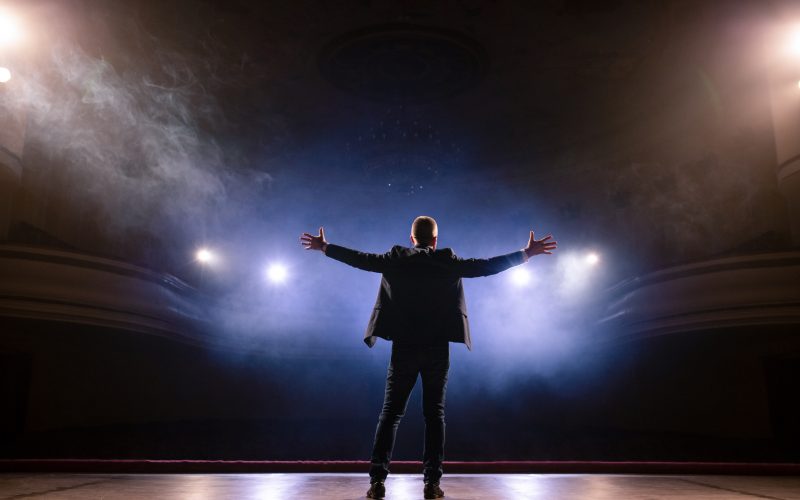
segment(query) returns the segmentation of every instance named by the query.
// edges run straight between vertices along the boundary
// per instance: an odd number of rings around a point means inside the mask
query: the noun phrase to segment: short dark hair
[[[436,222],[432,217],[426,216],[419,216],[412,223],[411,235],[419,244],[429,245],[433,243],[433,239],[438,236],[438,227]]]

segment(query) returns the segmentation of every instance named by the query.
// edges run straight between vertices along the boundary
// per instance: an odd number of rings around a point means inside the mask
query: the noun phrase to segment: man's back
[[[524,252],[520,251],[488,259],[461,259],[449,248],[437,250],[428,246],[407,247],[396,246],[384,254],[373,254],[360,252],[329,243],[325,252],[327,256],[358,268],[382,274],[381,285],[365,336],[365,342],[370,346],[374,345],[376,337],[403,343],[424,344],[446,342],[464,343],[471,349],[471,342],[461,277],[486,276],[500,272],[527,260]]]
[[[388,325],[393,325],[391,337],[396,341],[410,343],[436,343],[447,342],[452,337],[459,341],[467,313],[461,280],[453,264],[453,252],[449,249],[434,250],[430,247],[407,248],[398,246],[391,250],[396,255],[392,266],[383,272],[381,285],[376,303],[382,310]]]

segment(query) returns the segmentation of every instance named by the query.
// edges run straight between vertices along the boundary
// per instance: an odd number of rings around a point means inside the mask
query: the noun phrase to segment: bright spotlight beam
[[[788,49],[790,53],[796,56],[800,56],[800,27],[796,27],[788,36]]]
[[[0,47],[13,44],[22,39],[22,32],[21,25],[18,19],[6,9],[0,9]]]
[[[531,280],[530,274],[528,270],[522,267],[518,267],[511,271],[510,278],[512,283],[517,286],[521,287],[525,286],[529,284]]]
[[[586,263],[593,266],[599,263],[600,259],[598,254],[592,252],[587,255],[585,259]]]
[[[10,81],[12,75],[9,69],[4,67],[0,67],[0,83],[5,83],[9,81]]]
[[[213,262],[216,258],[214,254],[209,249],[205,248],[200,248],[196,253],[196,260],[202,264],[209,264]]]
[[[288,277],[288,269],[284,265],[280,264],[273,264],[268,267],[267,272],[267,278],[272,282],[278,284],[284,283]]]

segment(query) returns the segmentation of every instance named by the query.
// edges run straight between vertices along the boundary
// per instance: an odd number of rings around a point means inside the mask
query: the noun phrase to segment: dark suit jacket
[[[443,342],[463,342],[471,351],[471,343],[467,313],[461,278],[486,276],[498,273],[525,261],[525,253],[520,251],[487,259],[464,259],[457,257],[450,248],[435,250],[430,247],[414,247],[394,246],[389,252],[382,254],[364,253],[329,243],[325,252],[327,256],[363,270],[382,273],[382,280],[375,306],[366,331],[364,340],[370,348],[376,343],[376,337],[407,344],[427,344]]]

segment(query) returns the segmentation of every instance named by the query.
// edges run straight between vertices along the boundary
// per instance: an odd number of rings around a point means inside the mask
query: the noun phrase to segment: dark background
[[[727,1],[604,2],[420,1],[32,1],[4,3],[23,23],[25,39],[0,50],[0,65],[12,69],[13,79],[0,87],[0,189],[0,415],[0,454],[5,457],[277,459],[365,459],[370,451],[390,348],[384,341],[369,351],[361,341],[379,280],[299,247],[298,234],[325,226],[329,241],[377,253],[407,242],[411,220],[424,213],[439,220],[439,244],[467,257],[486,257],[523,248],[530,228],[559,240],[559,252],[527,263],[529,283],[521,285],[511,273],[465,282],[475,349],[453,344],[447,411],[448,460],[575,459],[797,461],[800,284],[800,185],[787,168],[798,153],[780,137],[800,137],[799,94],[786,97],[775,88],[800,79],[798,60],[783,59],[789,28],[800,19],[789,1]],[[422,421],[417,387],[398,437],[395,459],[414,459],[421,455]],[[269,283],[264,269],[277,263],[289,270],[286,283]],[[200,247],[210,248],[218,259],[204,266],[194,255]],[[595,267],[584,260],[591,251],[600,257]]]

